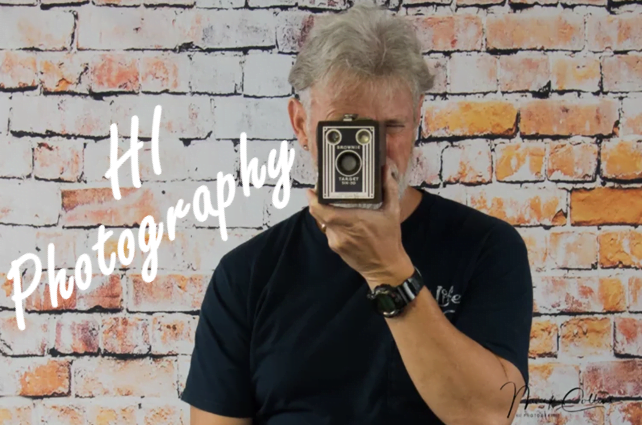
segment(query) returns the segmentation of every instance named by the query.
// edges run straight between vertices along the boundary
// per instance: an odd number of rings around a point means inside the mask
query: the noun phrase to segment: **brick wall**
[[[55,269],[73,270],[77,257],[90,251],[102,223],[115,232],[106,244],[106,255],[116,251],[118,236],[150,213],[160,222],[179,198],[187,199],[204,183],[215,193],[217,172],[239,174],[239,133],[248,132],[250,153],[263,163],[283,139],[295,145],[285,107],[291,90],[286,78],[300,44],[317,16],[347,8],[344,0],[53,0],[0,0],[0,305],[0,424],[187,424],[188,407],[178,400],[188,369],[200,304],[210,275],[224,252],[302,208],[312,179],[300,149],[291,175],[294,185],[288,207],[278,211],[271,202],[275,179],[246,198],[239,187],[227,212],[228,240],[223,242],[217,219],[200,222],[190,216],[178,221],[176,239],[160,243],[158,278],[147,284],[140,274],[145,255],[135,248],[133,263],[103,277],[94,258],[92,286],[52,305],[44,271],[42,283],[26,301],[25,332],[18,331],[8,272],[11,262],[27,252],[35,253],[48,271],[47,245],[55,243]],[[518,227],[530,250],[535,296],[531,352],[531,399],[562,399],[570,389],[583,386],[586,410],[571,413],[552,409],[542,402],[521,410],[515,424],[641,424],[641,262],[642,4],[618,0],[402,0],[390,0],[389,9],[414,21],[436,84],[428,94],[419,135],[413,184],[505,219]],[[129,163],[120,170],[122,200],[114,200],[108,179],[110,122],[118,123],[124,149],[128,149],[131,115],[139,115],[145,148],[140,153],[142,188],[133,188]],[[150,142],[153,108],[161,103],[161,176],[152,172]],[[601,403],[594,400],[601,393],[616,399]],[[27,267],[24,277],[27,282],[35,271]]]

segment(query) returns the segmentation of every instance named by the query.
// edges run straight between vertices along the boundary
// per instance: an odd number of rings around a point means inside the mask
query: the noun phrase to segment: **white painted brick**
[[[99,7],[88,7],[78,9],[78,24],[77,47],[82,50],[91,49],[104,50],[143,49],[152,49],[173,48],[189,40],[187,33],[188,29],[180,26],[179,18],[187,13],[193,17],[192,11],[178,13],[168,8],[153,9],[147,8],[121,8]]]
[[[0,225],[0,265],[2,265],[2,273],[7,273],[11,266],[11,262],[17,259],[24,254],[29,253],[37,254],[35,247],[36,247],[35,236],[36,231],[34,227]],[[4,291],[0,291],[0,306],[8,307],[14,303],[6,298],[3,302],[4,295]],[[33,262],[29,261],[22,266],[21,270],[28,267],[32,266]]]
[[[175,135],[168,135],[159,141],[159,160],[161,167],[161,175],[156,175],[153,169],[151,143],[147,141],[144,146],[139,152],[139,157],[141,176],[141,181],[166,181],[185,180],[189,178],[189,167],[187,147]]]
[[[497,87],[497,70],[496,59],[494,56],[485,54],[471,54],[455,53],[450,58],[449,64],[450,74],[450,92],[455,93],[476,93],[496,91]]]
[[[291,94],[291,87],[288,81],[288,75],[294,61],[293,57],[285,55],[261,52],[262,53],[251,53],[245,57],[244,70],[244,94],[255,96],[284,96]]]
[[[198,93],[227,94],[239,93],[241,91],[242,77],[242,72],[241,55],[237,54],[203,53],[196,53],[192,58],[191,64],[190,85],[192,91]]]
[[[0,93],[0,134],[7,132],[8,128],[9,120],[10,102],[10,98],[8,95],[4,95]]]
[[[187,148],[187,164],[189,176],[193,180],[215,180],[218,172],[235,175],[238,168],[239,156],[235,149],[232,141],[203,140],[205,141],[193,141]]]
[[[286,11],[278,14],[276,22],[276,40],[279,52],[290,53],[297,53],[302,45],[304,37],[312,26],[316,15],[302,11]]]
[[[35,239],[35,249],[34,254],[40,258],[44,270],[48,268],[48,244],[54,243],[54,268],[74,268],[77,260],[77,255],[81,254],[87,239],[87,230],[82,229],[41,228],[36,230]]]
[[[287,110],[288,98],[262,99],[235,97],[224,97],[215,99],[215,116],[214,137],[219,138],[225,138],[238,139],[243,131],[249,139],[263,138],[268,139],[292,139],[294,135],[290,122]]]
[[[32,171],[32,145],[30,139],[20,138],[15,138],[5,135],[0,135],[0,177],[15,177],[19,178],[28,176]]]
[[[0,182],[0,223],[9,224],[46,225],[57,224],[59,213],[61,206],[61,196],[59,188],[56,183],[52,183],[36,181],[16,181],[6,180]]]
[[[151,137],[153,115],[156,106],[161,104],[162,108],[159,137],[160,143],[165,137],[184,138],[205,138],[212,127],[212,110],[210,101],[207,97],[199,96],[178,96],[167,94],[159,95],[127,96],[119,96],[113,101],[112,110],[112,120],[118,124],[119,135],[129,138],[131,131],[131,121],[133,114],[139,118],[139,137]]]
[[[46,354],[49,340],[48,335],[48,325],[50,317],[43,315],[24,314],[25,328],[30,331],[24,332],[19,329],[17,325],[16,316],[14,311],[8,311],[6,312],[0,312],[0,335],[2,335],[2,343],[0,343],[0,352],[10,356],[23,355],[32,355],[41,356]]]
[[[440,183],[441,160],[441,155],[446,145],[445,143],[431,142],[419,145],[414,148],[413,154],[415,158],[415,162],[409,175],[409,185],[414,186],[419,186],[424,182],[431,185],[435,185]]]
[[[258,8],[268,7],[283,6],[293,6],[297,4],[297,0],[248,0],[249,7]]]
[[[10,115],[10,130],[46,135],[51,132],[62,135],[99,136],[109,136],[110,116],[110,110],[107,102],[84,98],[64,96],[14,96],[12,100],[12,107]]]
[[[295,148],[295,157],[292,169],[291,170],[291,178],[301,184],[308,184],[315,185],[317,177],[315,170],[315,165],[318,160],[311,155],[310,151],[306,151],[296,142],[293,143],[298,145]]]
[[[308,207],[308,201],[306,197],[306,188],[290,188],[289,200],[287,204],[284,208],[280,209],[275,206],[273,202],[273,191],[271,187],[271,192],[267,195],[265,206],[266,221],[269,226],[272,226],[286,219],[302,210],[302,208]],[[282,200],[284,195],[283,188],[279,194],[279,199]]]
[[[84,172],[84,177],[87,182],[104,182],[108,183],[111,181],[104,176],[110,166],[110,138],[97,141],[88,141],[87,145],[84,152],[84,157],[86,165]],[[121,166],[118,173],[119,179],[119,185],[122,187],[132,187],[131,160]],[[120,157],[129,149],[130,143],[129,138],[119,138],[118,156]],[[139,151],[139,174],[141,171],[141,151]]]
[[[207,8],[224,9],[228,9],[243,8],[245,5],[245,0],[196,0],[196,4],[197,8]]]
[[[3,7],[0,16],[0,49],[13,49],[36,48],[42,50],[62,50],[68,47],[71,41],[74,24],[74,17],[70,11],[56,10],[43,10],[31,7]]]
[[[194,9],[177,17],[177,23],[183,28],[189,29],[190,41],[200,48],[214,48],[269,47],[275,45],[275,19],[273,11],[261,10],[226,10]]]
[[[249,163],[253,157],[257,158],[258,168],[259,172],[263,166],[265,176],[264,185],[275,185],[281,174],[276,178],[271,178],[268,173],[269,165],[269,155],[271,151],[275,150],[275,163],[277,163],[281,153],[281,145],[282,141],[276,141],[252,140],[247,142],[247,163]],[[293,146],[294,142],[287,142],[287,147],[286,154],[288,157],[289,151]],[[241,159],[238,152],[239,161],[239,167],[241,167]],[[241,147],[237,146],[237,153]],[[290,180],[292,181],[292,176]]]

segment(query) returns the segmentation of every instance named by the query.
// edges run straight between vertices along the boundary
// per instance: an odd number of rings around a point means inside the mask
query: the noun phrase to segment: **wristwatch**
[[[412,276],[405,280],[402,284],[395,286],[384,284],[378,286],[368,293],[367,297],[372,303],[376,311],[386,317],[394,317],[400,315],[406,306],[414,300],[424,285],[422,277],[418,269],[414,266],[414,272]]]

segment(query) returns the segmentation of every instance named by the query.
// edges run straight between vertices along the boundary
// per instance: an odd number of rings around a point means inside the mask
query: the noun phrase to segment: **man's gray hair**
[[[358,85],[364,86],[384,81],[389,82],[390,90],[396,90],[406,86],[410,91],[415,102],[428,90],[432,87],[433,78],[422,55],[420,45],[413,26],[402,17],[394,16],[384,8],[366,4],[359,4],[342,13],[316,17],[316,21],[303,46],[289,74],[288,80],[303,104],[308,116],[310,109],[310,88],[315,85],[325,86],[332,82],[332,100],[334,95],[346,97]]]

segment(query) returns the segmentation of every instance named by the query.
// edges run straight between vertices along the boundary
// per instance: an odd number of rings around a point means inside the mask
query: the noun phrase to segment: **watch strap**
[[[401,284],[396,287],[399,294],[402,297],[406,304],[408,304],[415,299],[418,294],[422,289],[424,285],[422,279],[422,277],[418,269],[414,266],[414,272],[412,276],[407,279]]]

